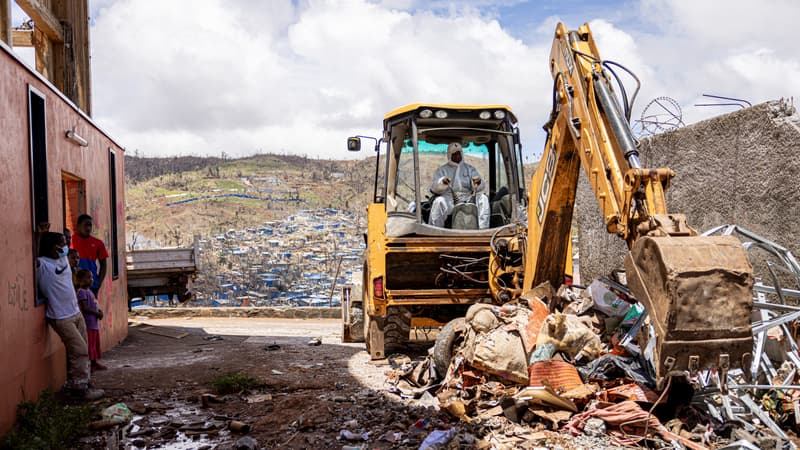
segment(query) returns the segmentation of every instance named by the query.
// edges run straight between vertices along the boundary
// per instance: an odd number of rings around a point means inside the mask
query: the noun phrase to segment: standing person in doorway
[[[65,346],[67,357],[67,391],[85,400],[95,400],[103,396],[103,390],[89,389],[90,372],[87,331],[83,316],[78,306],[77,297],[72,281],[72,275],[67,258],[66,240],[64,234],[45,231],[40,227],[36,238],[38,250],[38,256],[36,260],[36,277],[39,295],[45,299],[47,323],[56,331]]]
[[[104,244],[101,240],[91,236],[93,225],[93,221],[92,217],[86,214],[81,214],[77,220],[77,232],[72,238],[72,248],[77,250],[79,255],[79,268],[89,270],[92,274],[93,278],[93,282],[90,289],[97,297],[105,279],[107,271],[107,263],[108,253]]]

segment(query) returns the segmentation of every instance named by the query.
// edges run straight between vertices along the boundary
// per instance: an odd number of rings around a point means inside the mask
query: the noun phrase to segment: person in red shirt
[[[97,296],[105,279],[107,271],[107,263],[108,253],[104,244],[101,240],[91,236],[93,225],[93,218],[87,214],[83,214],[78,217],[77,224],[77,232],[72,237],[71,248],[78,251],[79,260],[78,267],[91,271],[93,278],[93,282],[90,289]]]

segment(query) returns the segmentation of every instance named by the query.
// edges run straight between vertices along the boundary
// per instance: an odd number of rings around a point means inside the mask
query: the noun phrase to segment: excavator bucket
[[[749,367],[753,343],[751,324],[753,272],[745,251],[740,242],[733,236],[688,237],[643,237],[637,240],[625,259],[627,282],[632,292],[645,306],[655,331],[653,358],[656,375],[659,380],[679,372],[709,369],[719,369],[725,374],[729,368]]]

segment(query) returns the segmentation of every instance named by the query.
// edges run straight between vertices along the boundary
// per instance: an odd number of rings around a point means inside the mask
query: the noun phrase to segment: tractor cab
[[[374,203],[385,204],[387,237],[412,235],[433,236],[466,234],[471,235],[492,235],[493,229],[520,220],[525,221],[524,177],[516,119],[509,107],[498,105],[455,105],[413,104],[389,112],[385,117],[381,148],[376,174]],[[360,147],[360,138],[356,137],[347,142],[350,150]]]

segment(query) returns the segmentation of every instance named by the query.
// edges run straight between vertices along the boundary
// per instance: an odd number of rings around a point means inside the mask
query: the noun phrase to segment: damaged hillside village
[[[547,2],[206,1],[135,2],[124,0],[0,0],[0,108],[4,250],[0,270],[0,449],[647,449],[786,450],[800,446],[800,184],[800,114],[794,104],[800,61],[789,34],[800,10],[793,2],[731,3],[728,13],[666,1],[604,2],[579,11]]]

